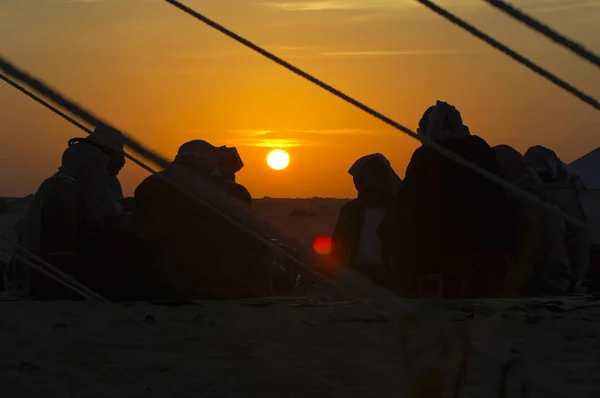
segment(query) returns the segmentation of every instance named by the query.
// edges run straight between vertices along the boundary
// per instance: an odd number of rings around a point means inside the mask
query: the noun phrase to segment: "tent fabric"
[[[567,165],[571,171],[578,174],[585,186],[589,190],[600,190],[600,147]]]
[[[600,148],[598,148],[569,164],[569,169],[573,172],[577,173],[586,188],[582,196],[582,204],[584,208],[590,224],[595,230],[592,237],[592,243],[595,245],[600,245],[600,218]]]

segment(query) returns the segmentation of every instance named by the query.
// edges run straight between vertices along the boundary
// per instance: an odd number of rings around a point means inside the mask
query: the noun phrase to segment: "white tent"
[[[600,148],[598,148],[569,164],[569,169],[578,174],[588,191],[583,195],[583,205],[589,220],[596,231],[600,229]],[[600,246],[600,234],[596,233],[593,238],[593,243]]]

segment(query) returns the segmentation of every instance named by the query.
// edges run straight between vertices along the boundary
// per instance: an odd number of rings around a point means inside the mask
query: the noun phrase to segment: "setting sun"
[[[269,167],[275,170],[282,170],[289,166],[290,161],[290,157],[288,153],[282,150],[274,150],[269,153],[267,157],[267,163]]]

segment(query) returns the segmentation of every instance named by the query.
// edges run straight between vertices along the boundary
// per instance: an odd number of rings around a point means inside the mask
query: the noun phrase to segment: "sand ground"
[[[202,302],[174,307],[162,305],[131,304],[124,307],[135,321],[123,317],[99,303],[73,302],[42,303],[28,302],[0,302],[0,348],[0,387],[6,397],[17,397],[246,397],[398,397],[407,396],[402,347],[402,326],[407,325],[406,314],[396,314],[387,321],[379,318],[365,305],[321,300],[311,304],[307,299],[266,299],[240,302]],[[522,358],[529,369],[510,377],[511,392],[518,378],[528,380],[532,396],[547,397],[557,396],[596,397],[600,395],[600,302],[589,296],[560,301],[552,300],[525,301],[489,300],[484,303],[435,303],[413,302],[412,307],[435,309],[425,321],[411,329],[409,357],[423,364],[434,363],[440,355],[435,340],[441,331],[462,326],[468,329],[485,354],[476,353],[468,366],[467,382],[461,397],[497,396],[500,368],[508,358]],[[447,383],[452,383],[455,371],[451,363]],[[458,347],[458,339],[450,338],[451,347]],[[452,353],[451,360],[457,363],[457,357]]]

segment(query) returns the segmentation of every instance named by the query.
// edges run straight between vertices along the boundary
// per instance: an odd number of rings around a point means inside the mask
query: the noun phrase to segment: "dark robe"
[[[179,299],[231,299],[269,294],[270,282],[267,269],[259,263],[266,248],[256,240],[251,238],[210,209],[162,178],[162,176],[176,181],[193,192],[194,188],[180,181],[175,169],[168,167],[165,171],[147,178],[137,187],[134,194],[135,210],[130,219],[130,227],[138,243],[138,273],[145,282],[145,295],[150,298]],[[213,184],[226,192],[232,193],[217,180]],[[240,188],[236,185],[235,189],[239,194]]]
[[[343,206],[340,211],[334,231],[332,235],[333,243],[333,248],[332,257],[340,264],[349,267],[355,267],[354,262],[361,239],[366,208],[360,199],[354,199]],[[395,290],[396,284],[395,276],[396,276],[394,267],[390,260],[390,253],[383,240],[382,243],[382,258],[384,262],[381,266],[374,266],[362,267],[355,269],[365,276],[385,287]],[[385,210],[389,216],[391,209]]]
[[[505,192],[499,185],[449,159],[427,147],[423,146],[415,151],[408,167],[399,199],[398,212],[392,219],[386,221],[387,228],[382,233],[388,247],[393,248],[392,257],[403,281],[405,295],[419,295],[423,278],[429,274],[441,275],[444,285],[443,295],[447,297],[494,294],[492,284],[501,283],[503,276],[503,255],[510,249],[512,224]],[[486,170],[499,176],[499,167],[494,152],[484,140],[476,136],[440,138],[439,144]]]

